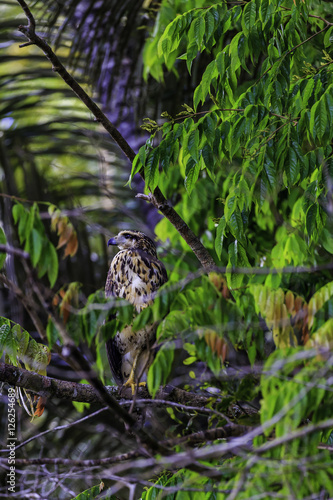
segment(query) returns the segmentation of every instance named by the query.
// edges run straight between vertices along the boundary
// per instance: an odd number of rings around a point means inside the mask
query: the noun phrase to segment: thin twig
[[[55,427],[42,432],[35,435],[24,441],[20,443],[15,447],[15,451],[22,447],[23,447],[33,440],[39,439],[49,433],[54,432],[61,430],[67,429],[71,427],[79,424],[97,416],[99,414],[107,410],[109,408],[105,407],[104,407],[88,415],[73,422]],[[8,453],[8,449],[2,449],[4,450],[0,450],[0,452]]]
[[[21,249],[10,246],[11,245],[0,244],[0,253],[7,253],[11,255],[17,256],[24,259],[29,259],[30,257],[29,253],[22,250]]]

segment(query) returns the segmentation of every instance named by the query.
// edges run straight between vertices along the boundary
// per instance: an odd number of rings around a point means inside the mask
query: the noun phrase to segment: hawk
[[[168,280],[165,268],[162,262],[158,260],[154,242],[142,232],[131,230],[124,230],[108,241],[108,245],[116,245],[120,250],[112,260],[108,273],[105,288],[105,297],[122,297],[134,305],[138,313],[153,302],[158,288]],[[151,361],[151,353],[150,348],[155,339],[156,323],[137,332],[133,332],[131,325],[126,326],[123,330],[117,333],[114,338],[108,340],[106,346],[110,367],[115,380],[118,385],[130,386],[134,394],[136,385],[145,385],[145,382],[140,382],[140,378],[147,368]]]

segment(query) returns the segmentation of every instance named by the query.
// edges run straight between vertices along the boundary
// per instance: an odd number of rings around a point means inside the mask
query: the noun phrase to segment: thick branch
[[[30,44],[34,44],[42,50],[52,65],[52,67],[92,113],[105,129],[127,157],[132,164],[136,154],[115,126],[110,121],[74,78],[70,75],[46,41],[37,35],[35,31],[35,21],[32,14],[24,0],[17,0],[27,16],[28,22],[28,26],[19,26],[18,30],[22,32],[27,38]],[[214,267],[214,261],[209,253],[195,234],[191,230],[175,210],[170,206],[158,187],[154,192],[155,205],[167,219],[171,222],[193,251],[204,268],[207,269]],[[144,181],[144,173],[141,169],[140,174]],[[25,46],[26,44],[20,45]]]
[[[13,386],[21,387],[25,389],[47,398],[55,398],[73,401],[91,403],[104,403],[103,398],[97,393],[92,385],[70,382],[43,376],[33,372],[0,362],[0,381],[5,382]],[[211,399],[168,385],[157,393],[157,398],[177,402],[184,410],[187,403],[197,407],[204,406]],[[127,399],[127,393],[122,393],[120,398],[118,388],[110,386],[105,388],[106,392],[111,396],[121,399]],[[140,397],[146,399],[150,402],[148,392],[141,390]],[[142,402],[141,399],[138,404]]]
[[[101,399],[92,386],[87,384],[83,384],[60,380],[44,376],[10,365],[0,362],[0,381],[5,382],[13,386],[21,387],[25,389],[47,398],[56,398],[80,402],[93,403],[102,403]],[[118,388],[109,387],[106,389],[111,394],[115,394]]]

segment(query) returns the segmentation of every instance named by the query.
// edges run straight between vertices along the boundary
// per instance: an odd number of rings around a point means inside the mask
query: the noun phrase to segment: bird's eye
[[[122,235],[124,236],[124,238],[128,239],[132,236],[130,234],[126,233]]]

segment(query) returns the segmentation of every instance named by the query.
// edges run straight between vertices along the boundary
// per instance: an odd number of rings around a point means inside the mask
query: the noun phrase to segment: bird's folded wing
[[[124,382],[121,368],[122,366],[122,356],[120,352],[114,339],[107,340],[106,345],[107,356],[113,377],[115,381],[118,385],[122,385]]]

